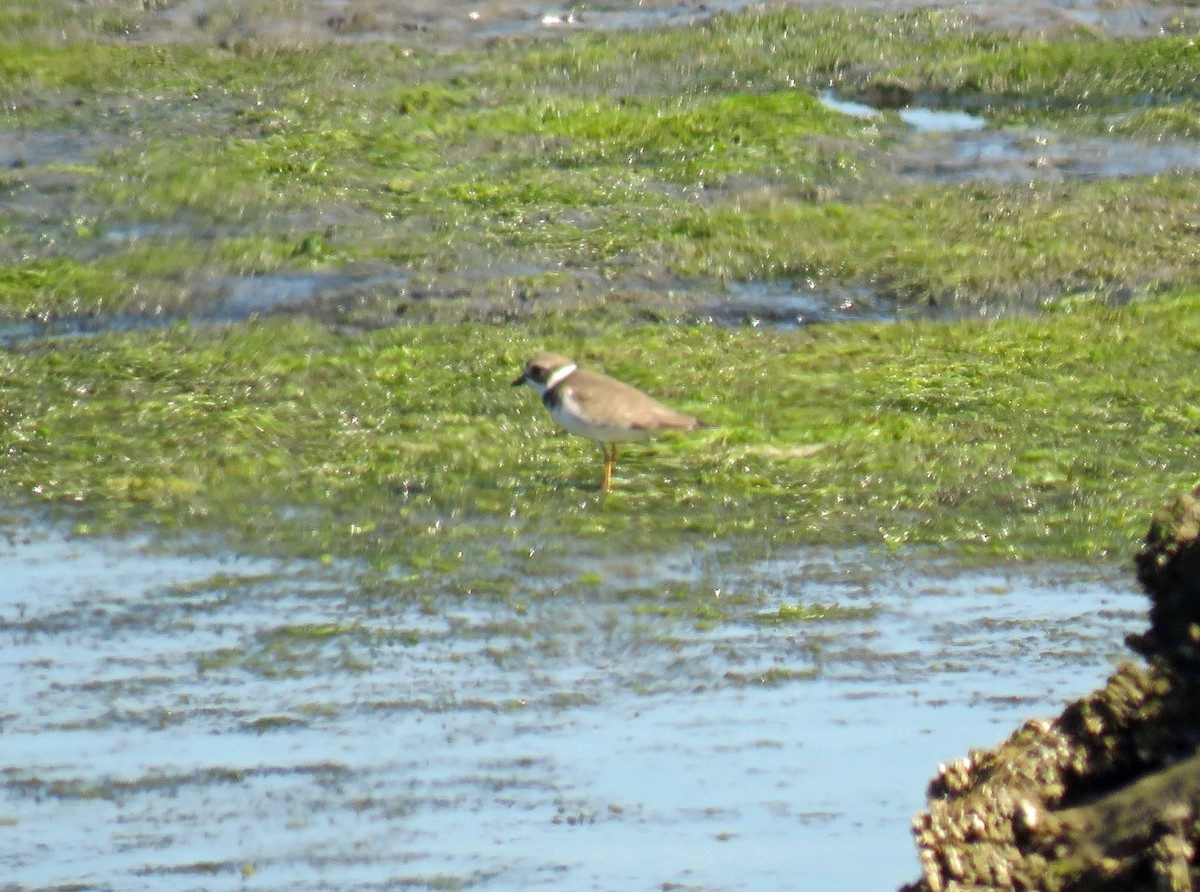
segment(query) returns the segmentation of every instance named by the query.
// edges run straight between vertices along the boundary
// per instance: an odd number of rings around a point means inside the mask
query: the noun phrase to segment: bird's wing
[[[699,422],[693,417],[668,407],[646,394],[618,380],[596,372],[580,369],[574,373],[583,382],[589,380],[604,384],[609,394],[618,397],[615,405],[609,404],[608,409],[622,425],[632,430],[649,429],[674,429],[689,430],[698,426]],[[572,388],[572,397],[585,411],[590,403],[598,402],[599,398],[589,394],[587,388]]]

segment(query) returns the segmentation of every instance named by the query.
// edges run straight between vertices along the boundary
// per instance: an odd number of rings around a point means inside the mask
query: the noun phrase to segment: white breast
[[[549,409],[552,418],[567,432],[605,443],[635,442],[646,439],[649,435],[648,431],[621,426],[605,425],[601,419],[590,419],[586,417],[567,389],[559,405]]]

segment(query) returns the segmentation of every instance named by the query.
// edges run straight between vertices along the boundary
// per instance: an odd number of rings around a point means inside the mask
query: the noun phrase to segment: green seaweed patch
[[[912,92],[940,95],[1088,103],[1132,97],[1194,95],[1199,71],[1192,35],[1184,34],[1149,40],[1130,40],[1077,31],[1045,36],[989,31],[958,11],[932,8],[892,15],[864,9],[815,10],[786,7],[719,14],[694,27],[582,36],[531,51],[524,62],[529,77],[545,85],[570,81],[577,91],[635,92],[669,96],[689,87],[718,91],[736,88],[769,89],[795,83],[856,89],[891,80],[907,84]]]
[[[0,316],[20,318],[33,317],[50,318],[112,309],[119,305],[118,296],[120,285],[108,271],[100,267],[62,257],[33,260],[14,265],[0,265]]]
[[[1200,393],[1188,374],[1200,344],[1197,295],[1166,295],[1119,309],[1086,306],[1046,316],[993,322],[854,325],[787,331],[661,328],[418,326],[347,337],[304,322],[278,320],[228,328],[186,327],[54,341],[0,354],[0,407],[5,455],[0,484],[9,507],[37,506],[101,532],[137,527],[211,533],[248,550],[285,557],[329,557],[396,574],[371,591],[417,601],[448,582],[467,594],[496,574],[495,598],[529,600],[554,589],[519,585],[521,571],[560,573],[568,540],[637,555],[652,541],[660,553],[684,552],[698,541],[875,546],[930,544],[997,555],[1123,557],[1162,495],[1192,482]],[[507,386],[530,353],[548,346],[616,375],[708,420],[713,428],[623,449],[612,494],[598,493],[599,453],[593,443],[559,433],[533,394]],[[284,633],[274,643],[294,648],[360,639],[353,629]],[[664,602],[686,612],[705,586],[667,590]]]
[[[495,877],[498,872],[481,870],[466,876],[462,876],[451,874],[415,875],[400,877],[395,881],[399,888],[410,889],[426,889],[432,892],[459,892],[481,884]]]
[[[182,583],[176,583],[166,587],[162,591],[166,597],[180,599],[196,599],[196,604],[189,605],[189,609],[196,609],[202,598],[216,596],[222,603],[231,599],[238,593],[250,590],[267,584],[280,578],[280,573],[264,573],[236,574],[221,572],[204,578]]]
[[[305,624],[279,627],[264,636],[274,640],[282,640],[317,641],[349,635],[354,636],[360,636],[365,632],[370,631],[364,627],[354,624],[334,624]]]
[[[290,624],[258,632],[244,647],[224,648],[198,657],[199,672],[213,672],[234,669],[269,678],[300,678],[319,672],[359,674],[370,670],[375,663],[363,654],[374,654],[374,648],[380,645],[412,646],[420,642],[420,635],[411,629],[370,628],[356,624]]]
[[[95,22],[65,29],[67,39],[44,37],[69,18],[63,5],[21,4],[0,47],[0,90],[22,98],[2,114],[9,127],[106,136],[83,159],[31,158],[0,181],[5,194],[49,196],[50,208],[6,209],[0,225],[16,246],[0,272],[0,312],[15,317],[187,311],[193,285],[208,278],[381,264],[434,281],[433,292],[474,298],[481,319],[528,313],[527,270],[588,270],[590,281],[577,304],[616,311],[612,283],[623,276],[667,287],[682,274],[717,292],[731,279],[796,276],[840,285],[869,283],[906,303],[1031,307],[1063,292],[1152,291],[1161,285],[1199,285],[1187,249],[1197,238],[1187,215],[1197,201],[1195,177],[1011,186],[914,187],[877,169],[878,152],[900,132],[894,121],[860,122],[822,108],[812,96],[833,83],[850,95],[891,81],[950,106],[992,105],[991,120],[1194,139],[1198,57],[1186,36],[1133,42],[1074,33],[1046,39],[978,31],[965,16],[931,9],[893,17],[869,11],[780,10],[721,15],[694,27],[570,37],[557,42],[497,42],[465,54],[415,54],[385,43],[133,46],[109,40]],[[515,269],[508,302],[497,300],[491,270]],[[385,297],[371,319],[387,315]]]
[[[658,619],[674,619],[688,621],[697,632],[712,629],[720,624],[737,620],[743,614],[749,596],[732,597],[724,595],[714,595],[711,589],[700,594],[693,583],[680,583],[672,587],[681,593],[673,596],[668,592],[648,593],[654,600],[641,601],[633,605],[632,612],[635,616],[652,617]],[[641,632],[656,641],[669,645],[678,640],[664,632],[660,624],[648,624],[639,628]],[[626,591],[621,593],[623,597],[629,596]]]
[[[225,647],[206,653],[200,654],[196,659],[196,669],[199,674],[203,674],[219,672],[239,664],[244,656],[241,648]]]
[[[110,778],[94,781],[77,778],[49,779],[13,770],[5,770],[2,784],[14,795],[36,798],[53,798],[69,800],[98,800],[119,802],[140,794],[163,792],[173,794],[186,787],[244,783],[252,773],[234,769],[213,768],[180,774],[153,774],[130,779]]]
[[[1179,35],[1150,40],[1119,40],[1077,32],[1059,38],[1028,41],[1010,39],[985,52],[972,56],[939,59],[918,64],[925,82],[949,91],[1015,96],[1043,96],[1058,102],[1091,105],[1125,101],[1150,96],[1167,99],[1185,94],[1193,96],[1200,78],[1200,62],[1195,51],[1194,37]]]
[[[138,876],[217,876],[223,874],[237,874],[242,875],[246,866],[242,862],[226,861],[199,861],[185,864],[149,866],[140,868],[135,872]]]
[[[758,613],[754,617],[756,622],[766,625],[782,625],[820,621],[848,621],[866,619],[877,614],[878,608],[873,606],[865,607],[854,607],[835,604],[781,604],[776,610]]]
[[[785,667],[772,667],[758,673],[750,673],[731,671],[725,673],[724,680],[729,684],[740,687],[774,687],[797,681],[810,681],[820,676],[820,670],[813,668],[804,668],[800,669]]]
[[[1169,137],[1179,139],[1200,140],[1200,102],[1194,99],[1187,102],[1132,110],[1115,120],[1109,119],[1106,123],[1107,132],[1147,138]]]
[[[960,187],[902,185],[888,190],[885,199],[819,203],[772,193],[732,195],[705,208],[685,210],[662,244],[672,267],[692,275],[737,279],[762,277],[873,282],[905,304],[923,297],[932,305],[950,308],[963,304],[983,305],[995,314],[1025,306],[1052,307],[1061,297],[1082,291],[1094,299],[1122,287],[1150,292],[1173,280],[1192,282],[1195,274],[1169,258],[1178,256],[1166,242],[1195,238],[1184,219],[1166,223],[1157,234],[1143,226],[1148,211],[1161,221],[1174,219],[1167,210],[1181,193],[1199,199],[1195,177],[1179,175],[1143,180],[1102,181],[1064,185],[1047,182],[1020,185],[981,183]],[[1106,232],[1099,244],[1089,238],[1099,208]]]
[[[329,703],[325,703],[314,702],[300,704],[295,707],[295,711],[306,717],[308,720],[329,719],[336,719],[342,714],[342,710],[336,705]]]
[[[537,111],[537,131],[550,138],[564,140],[556,163],[564,166],[589,168],[616,160],[640,170],[658,172],[688,183],[719,185],[724,177],[759,174],[785,166],[794,173],[814,170],[822,144],[813,137],[850,134],[862,130],[862,123],[825,109],[809,94],[795,90],[715,96],[697,96],[666,108],[657,100],[625,98],[565,103],[545,103]]]
[[[290,714],[274,714],[259,717],[242,723],[242,729],[255,733],[261,734],[276,730],[301,727],[309,725],[306,719]]]

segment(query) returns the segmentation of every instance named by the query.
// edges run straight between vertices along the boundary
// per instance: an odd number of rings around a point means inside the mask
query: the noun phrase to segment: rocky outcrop
[[[1150,629],[1127,642],[1146,662],[1122,664],[1102,689],[1073,703],[1054,721],[1029,722],[994,750],[972,752],[966,759],[941,767],[929,790],[929,808],[913,821],[923,876],[905,892],[942,892],[946,890],[1044,890],[1048,892],[1107,890],[1200,890],[1197,853],[1200,839],[1200,492],[1178,498],[1156,514],[1136,560],[1138,576],[1151,600]]]

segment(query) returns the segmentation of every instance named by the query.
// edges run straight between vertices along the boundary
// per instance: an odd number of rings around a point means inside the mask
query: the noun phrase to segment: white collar
[[[571,363],[558,369],[548,378],[544,385],[543,392],[547,392],[559,384],[577,369],[576,363]]]

